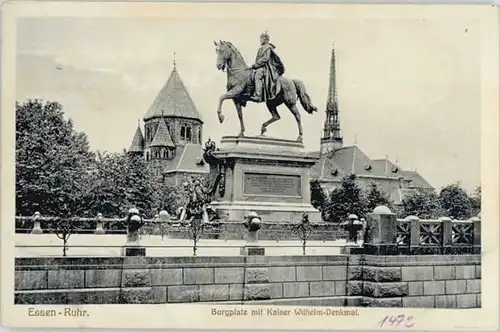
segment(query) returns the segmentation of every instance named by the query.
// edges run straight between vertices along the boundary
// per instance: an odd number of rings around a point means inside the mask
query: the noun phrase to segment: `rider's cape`
[[[263,75],[265,91],[264,96],[264,100],[273,99],[279,91],[278,80],[279,77],[284,74],[285,68],[280,58],[274,50],[275,46],[269,43],[260,47],[257,54],[255,63],[258,67],[257,71],[258,70],[263,69]]]

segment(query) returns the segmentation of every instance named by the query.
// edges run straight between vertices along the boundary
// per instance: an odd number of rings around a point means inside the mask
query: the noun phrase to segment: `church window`
[[[202,139],[201,130],[200,128],[198,131],[198,142],[201,143]]]
[[[168,151],[167,150],[163,150],[163,158],[167,158],[168,157],[167,154]]]
[[[190,142],[192,138],[191,133],[191,127],[188,126],[186,129],[186,140]]]
[[[183,124],[181,127],[181,133],[180,131],[181,139],[184,140],[186,136],[186,128]]]
[[[148,150],[146,153],[146,161],[149,161],[150,159],[150,153]]]

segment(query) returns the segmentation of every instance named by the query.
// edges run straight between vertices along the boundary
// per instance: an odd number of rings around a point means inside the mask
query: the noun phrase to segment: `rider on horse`
[[[261,34],[260,39],[261,46],[257,53],[255,64],[250,67],[255,70],[254,75],[254,95],[249,99],[255,102],[260,102],[274,99],[279,91],[279,85],[278,78],[284,73],[285,69],[281,60],[274,50],[275,46],[269,42],[270,38],[269,33],[265,32]]]

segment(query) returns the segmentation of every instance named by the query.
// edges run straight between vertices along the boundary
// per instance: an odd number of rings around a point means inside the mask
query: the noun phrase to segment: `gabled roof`
[[[206,163],[201,163],[203,152],[202,146],[198,144],[188,143],[183,148],[181,153],[177,153],[175,157],[172,161],[167,167],[164,171],[167,172],[194,172],[192,173],[209,172],[209,165]]]
[[[165,147],[175,147],[175,145],[172,140],[166,124],[164,118],[160,119],[156,133],[150,145],[150,147],[162,146]]]
[[[420,174],[415,171],[403,171],[403,176],[410,181],[409,186],[411,188],[419,188],[430,189],[434,189],[433,186],[428,183]]]
[[[175,67],[167,81],[167,82],[159,92],[154,101],[148,110],[144,118],[144,121],[156,117],[162,117],[162,112],[165,117],[179,117],[197,119],[201,121],[201,117],[196,108],[190,96],[177,71]]]
[[[131,144],[129,150],[129,152],[143,152],[144,146],[144,138],[141,131],[140,126],[141,125],[138,125]]]

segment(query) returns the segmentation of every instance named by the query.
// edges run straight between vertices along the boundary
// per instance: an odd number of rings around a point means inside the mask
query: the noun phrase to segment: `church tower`
[[[321,153],[326,154],[336,150],[343,146],[343,139],[340,127],[339,111],[337,94],[336,83],[336,70],[335,49],[333,46],[332,50],[328,96],[326,106],[326,115],[323,132],[321,140]]]
[[[180,77],[174,60],[173,69],[166,83],[158,93],[143,119],[144,123],[144,136],[138,127],[128,154],[141,154],[146,161],[153,169],[157,177],[163,181],[170,179],[175,183],[179,183],[181,177],[185,175],[204,173],[208,171],[203,163],[197,164],[203,150],[201,146],[203,123],[196,107]]]

